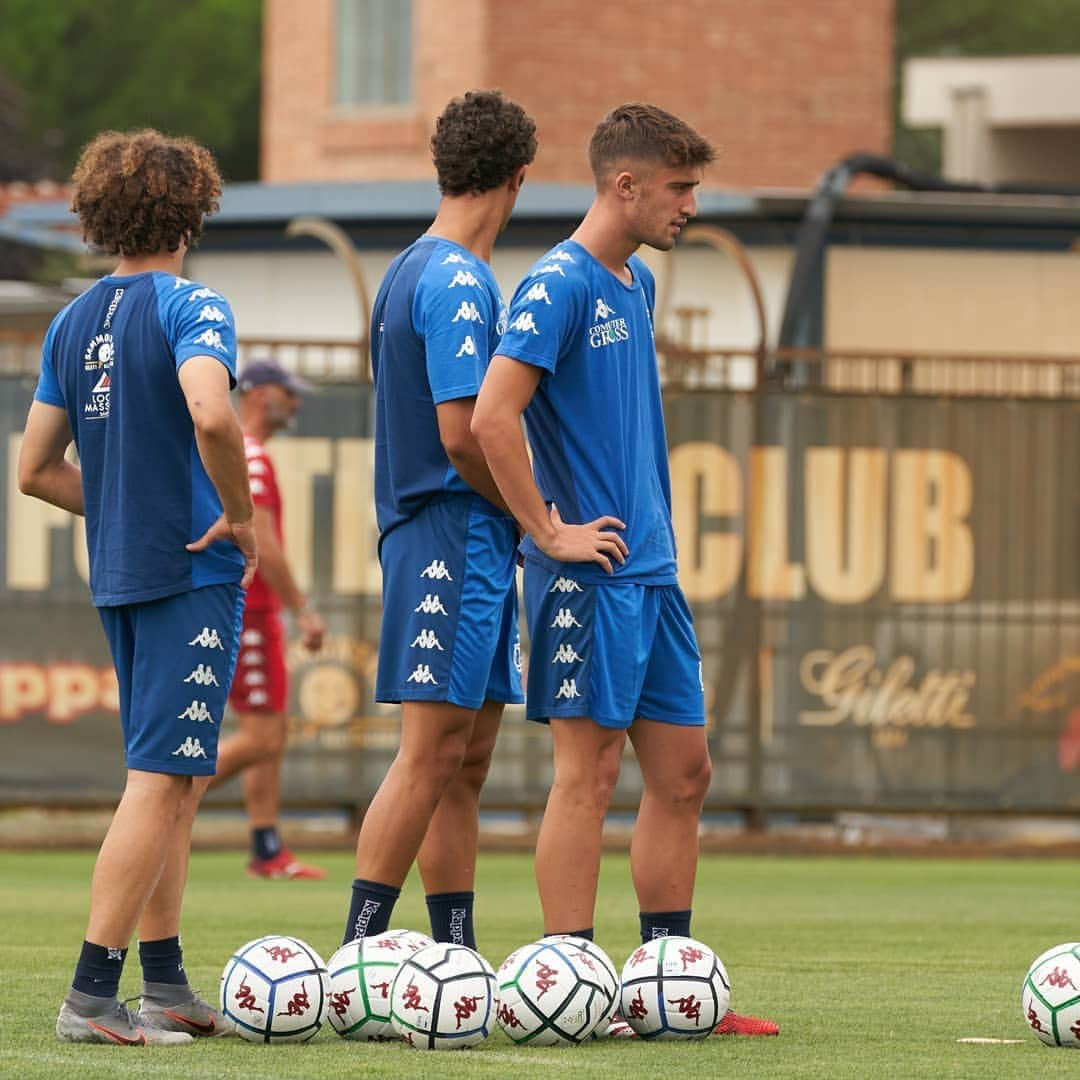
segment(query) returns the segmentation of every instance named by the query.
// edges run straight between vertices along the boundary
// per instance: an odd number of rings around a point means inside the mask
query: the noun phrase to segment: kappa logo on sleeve
[[[509,329],[521,332],[529,332],[538,337],[540,333],[536,326],[532,311],[523,311],[510,323]]]

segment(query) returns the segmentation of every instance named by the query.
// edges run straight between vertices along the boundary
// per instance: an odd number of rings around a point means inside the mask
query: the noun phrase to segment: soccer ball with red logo
[[[457,1049],[477,1045],[487,1037],[494,1021],[495,1003],[495,975],[490,965],[479,953],[461,944],[438,943],[426,947],[404,960],[398,970],[391,989],[391,1022],[396,1032],[413,1047],[424,1049]]]
[[[1023,983],[1021,1001],[1025,1021],[1036,1036],[1047,1045],[1080,1048],[1080,943],[1073,942],[1059,945],[1045,951],[1033,961]]]
[[[316,1035],[326,1020],[328,1004],[329,979],[325,963],[311,947],[299,939],[281,935],[269,935],[250,941],[234,952],[225,966],[221,979],[219,1000],[221,1012],[239,1036],[251,1042],[270,1043],[307,1041]]]
[[[496,1017],[504,1032],[517,1044],[539,1046],[574,1045],[587,1039],[601,1026],[605,1032],[617,1005],[619,980],[611,960],[599,946],[587,939],[555,934],[515,950],[502,964],[497,974],[498,998]]]
[[[343,946],[333,955],[328,964],[330,983],[328,1020],[331,1026],[344,1038],[360,1041],[396,1041],[399,1037],[390,1024],[390,991],[397,972],[404,959],[433,944],[432,939],[419,932],[397,929],[353,941]]]
[[[656,938],[635,950],[626,961],[621,976],[620,1013],[639,1036],[651,1039],[694,1039],[706,1037],[726,1013],[730,998],[730,985],[724,965],[707,945],[688,937],[671,936]]]

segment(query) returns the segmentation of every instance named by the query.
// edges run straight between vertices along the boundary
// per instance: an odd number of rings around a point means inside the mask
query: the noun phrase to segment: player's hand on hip
[[[247,589],[253,580],[258,564],[255,532],[253,522],[228,522],[223,513],[211,525],[200,538],[186,545],[187,550],[194,553],[205,550],[213,543],[219,540],[227,540],[239,548],[244,557],[245,565],[244,572],[240,582],[242,588]]]
[[[553,504],[550,511],[550,518],[554,533],[553,539],[546,539],[543,545],[538,544],[547,556],[558,562],[596,562],[608,573],[613,573],[612,558],[622,565],[629,554],[627,545],[617,533],[609,530],[625,530],[626,524],[615,517],[606,515],[584,524],[577,525],[564,523],[557,508]]]
[[[307,651],[315,653],[321,649],[326,629],[325,623],[321,616],[310,610],[303,610],[297,614],[296,619],[297,626],[300,631],[303,646]]]

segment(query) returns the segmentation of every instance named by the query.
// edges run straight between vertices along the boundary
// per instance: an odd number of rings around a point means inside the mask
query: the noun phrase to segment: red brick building
[[[265,0],[262,178],[269,182],[430,178],[431,168],[427,142],[433,120],[448,99],[472,87],[499,87],[537,118],[541,151],[531,177],[542,182],[588,182],[585,148],[596,121],[612,106],[626,100],[648,100],[685,117],[723,150],[710,181],[730,187],[811,186],[825,167],[856,149],[887,154],[891,148],[894,0],[667,0],[623,0],[618,4],[549,0]]]

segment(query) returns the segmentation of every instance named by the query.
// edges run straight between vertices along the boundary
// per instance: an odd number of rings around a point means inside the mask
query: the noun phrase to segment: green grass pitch
[[[716,948],[732,976],[734,1008],[771,1016],[783,1026],[779,1039],[708,1039],[699,1043],[654,1044],[622,1039],[567,1049],[516,1048],[499,1031],[477,1050],[432,1055],[400,1045],[347,1044],[327,1028],[307,1045],[263,1047],[229,1038],[178,1048],[144,1049],[60,1045],[51,1030],[84,931],[91,853],[0,853],[0,1076],[240,1078],[493,1077],[733,1078],[1048,1077],[1080,1075],[1080,1053],[1044,1047],[1029,1034],[1020,1014],[1019,987],[1030,960],[1050,945],[1080,938],[1080,866],[1070,860],[710,856],[701,859],[693,933]],[[193,858],[184,919],[186,965],[194,985],[215,999],[220,971],[233,948],[256,936],[274,931],[299,936],[328,958],[339,942],[352,871],[350,855],[335,851],[317,859],[330,870],[324,882],[273,882],[245,878],[240,853],[196,853]],[[489,854],[480,861],[478,919],[481,950],[496,968],[513,947],[539,937],[541,928],[529,857]],[[597,939],[619,966],[637,942],[637,915],[625,856],[605,856],[598,908]],[[428,929],[421,890],[412,877],[397,908],[394,925]],[[138,958],[131,956],[121,993],[136,994],[139,988]],[[974,1036],[1022,1040],[1019,1044],[973,1045],[956,1042]]]

